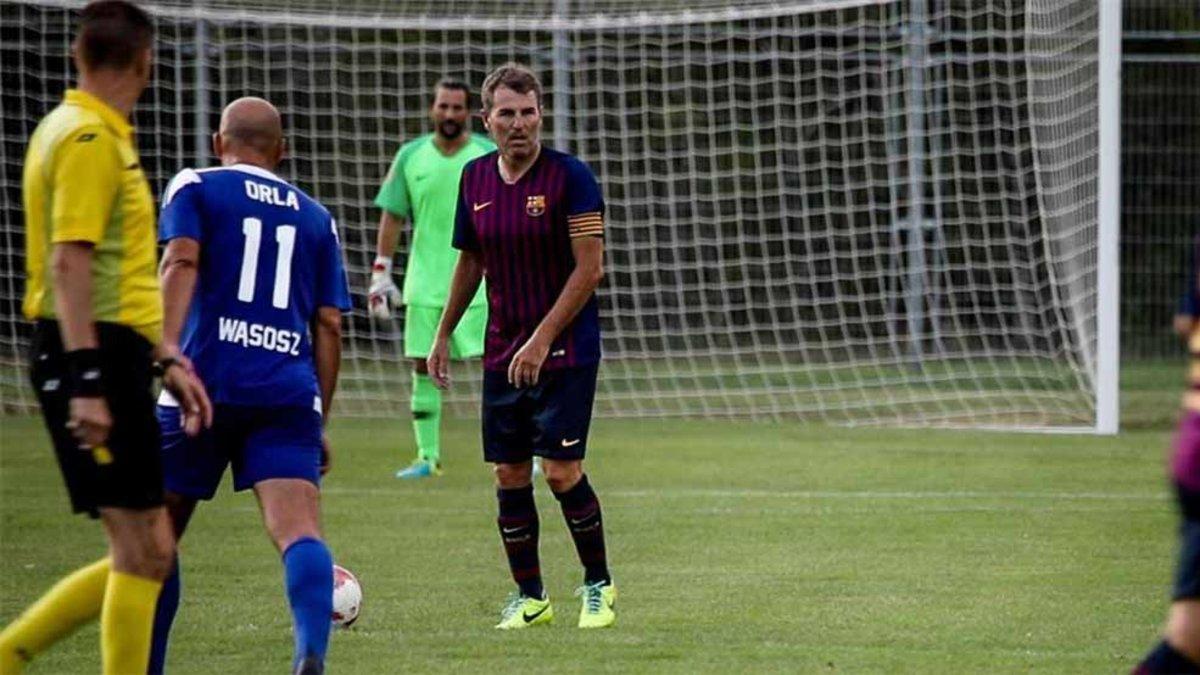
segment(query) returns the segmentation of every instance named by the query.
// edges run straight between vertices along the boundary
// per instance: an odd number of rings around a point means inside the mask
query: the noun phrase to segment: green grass
[[[337,559],[360,575],[367,597],[359,625],[333,636],[329,665],[332,673],[451,672],[1069,672],[1125,672],[1154,640],[1162,618],[1175,548],[1172,507],[1163,482],[1163,455],[1170,432],[1154,420],[1175,410],[1177,367],[1128,384],[1145,422],[1115,438],[938,431],[853,430],[742,422],[598,421],[590,442],[589,472],[603,502],[613,570],[622,590],[617,628],[587,634],[573,628],[579,567],[554,500],[540,485],[543,568],[558,617],[553,627],[500,635],[491,628],[510,583],[495,528],[490,474],[480,458],[475,422],[450,421],[444,435],[448,473],[428,483],[398,484],[391,473],[409,458],[407,423],[344,421],[334,425],[337,466],[325,485],[325,526]],[[261,528],[253,497],[223,490],[215,501],[202,507],[182,545],[185,594],[169,664],[173,673],[278,673],[287,669],[291,638],[278,561]],[[0,417],[0,622],[7,621],[60,575],[100,554],[103,542],[95,524],[66,514],[65,495],[36,420]],[[95,627],[83,630],[37,661],[30,673],[88,673],[98,669]]]

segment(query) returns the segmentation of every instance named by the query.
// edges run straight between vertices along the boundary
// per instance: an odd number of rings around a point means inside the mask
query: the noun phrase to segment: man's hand
[[[203,383],[194,372],[191,361],[181,354],[173,357],[177,361],[168,367],[163,374],[163,385],[175,398],[181,406],[181,424],[187,436],[196,436],[202,428],[210,428],[212,424],[213,408]]]
[[[322,438],[322,447],[321,456],[320,475],[324,476],[330,471],[332,463],[332,456],[333,452],[327,436],[323,433]]]
[[[549,343],[539,338],[535,333],[521,348],[514,356],[508,368],[508,382],[517,388],[536,385],[539,379],[540,371],[549,351]]]
[[[379,257],[373,264],[368,296],[369,313],[374,319],[392,319],[392,308],[399,306],[402,301],[402,295],[392,279],[392,262],[390,258]]]
[[[98,396],[72,397],[69,403],[70,418],[66,426],[78,441],[80,449],[91,449],[104,444],[107,440],[109,432],[112,426],[112,418],[105,399]]]
[[[433,380],[436,386],[442,389],[446,389],[450,386],[449,369],[449,347],[447,338],[439,336],[435,339],[426,362],[428,374]]]

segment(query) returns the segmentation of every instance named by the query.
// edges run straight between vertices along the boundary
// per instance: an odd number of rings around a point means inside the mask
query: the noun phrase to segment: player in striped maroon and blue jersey
[[[1163,639],[1133,671],[1136,675],[1188,673],[1200,673],[1200,235],[1193,243],[1192,261],[1175,321],[1175,330],[1187,343],[1190,354],[1189,387],[1183,397],[1180,419],[1172,453],[1170,471],[1183,521],[1180,530],[1180,551],[1172,597],[1172,602]]]
[[[604,627],[613,624],[616,591],[608,571],[600,504],[582,469],[600,359],[598,306],[594,293],[603,276],[604,203],[595,176],[582,160],[540,145],[541,86],[535,75],[523,66],[508,64],[490,73],[483,86],[484,122],[499,149],[467,164],[461,179],[453,243],[461,252],[446,305],[428,362],[428,370],[440,387],[448,385],[448,341],[482,279],[486,276],[489,317],[485,343],[483,397],[483,443],[485,460],[494,464],[499,506],[498,525],[518,592],[510,597],[497,628],[510,629],[548,623],[554,615],[543,587],[538,558],[539,523],[531,482],[533,456],[542,457],[546,481],[558,500],[585,571],[579,627]]]

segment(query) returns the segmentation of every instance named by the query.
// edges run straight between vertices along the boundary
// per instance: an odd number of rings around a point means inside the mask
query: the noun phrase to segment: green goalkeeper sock
[[[442,394],[429,376],[414,372],[411,405],[414,433],[418,448],[418,458],[436,464],[440,462],[440,422],[442,403]]]

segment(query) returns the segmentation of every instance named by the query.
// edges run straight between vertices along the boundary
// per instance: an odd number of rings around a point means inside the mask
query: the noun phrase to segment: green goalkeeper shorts
[[[405,312],[404,337],[404,353],[407,358],[428,358],[442,313],[442,308],[407,305]],[[451,338],[450,345],[450,355],[452,359],[464,359],[480,357],[484,352],[484,344],[487,322],[487,307],[484,303],[468,307]]]

